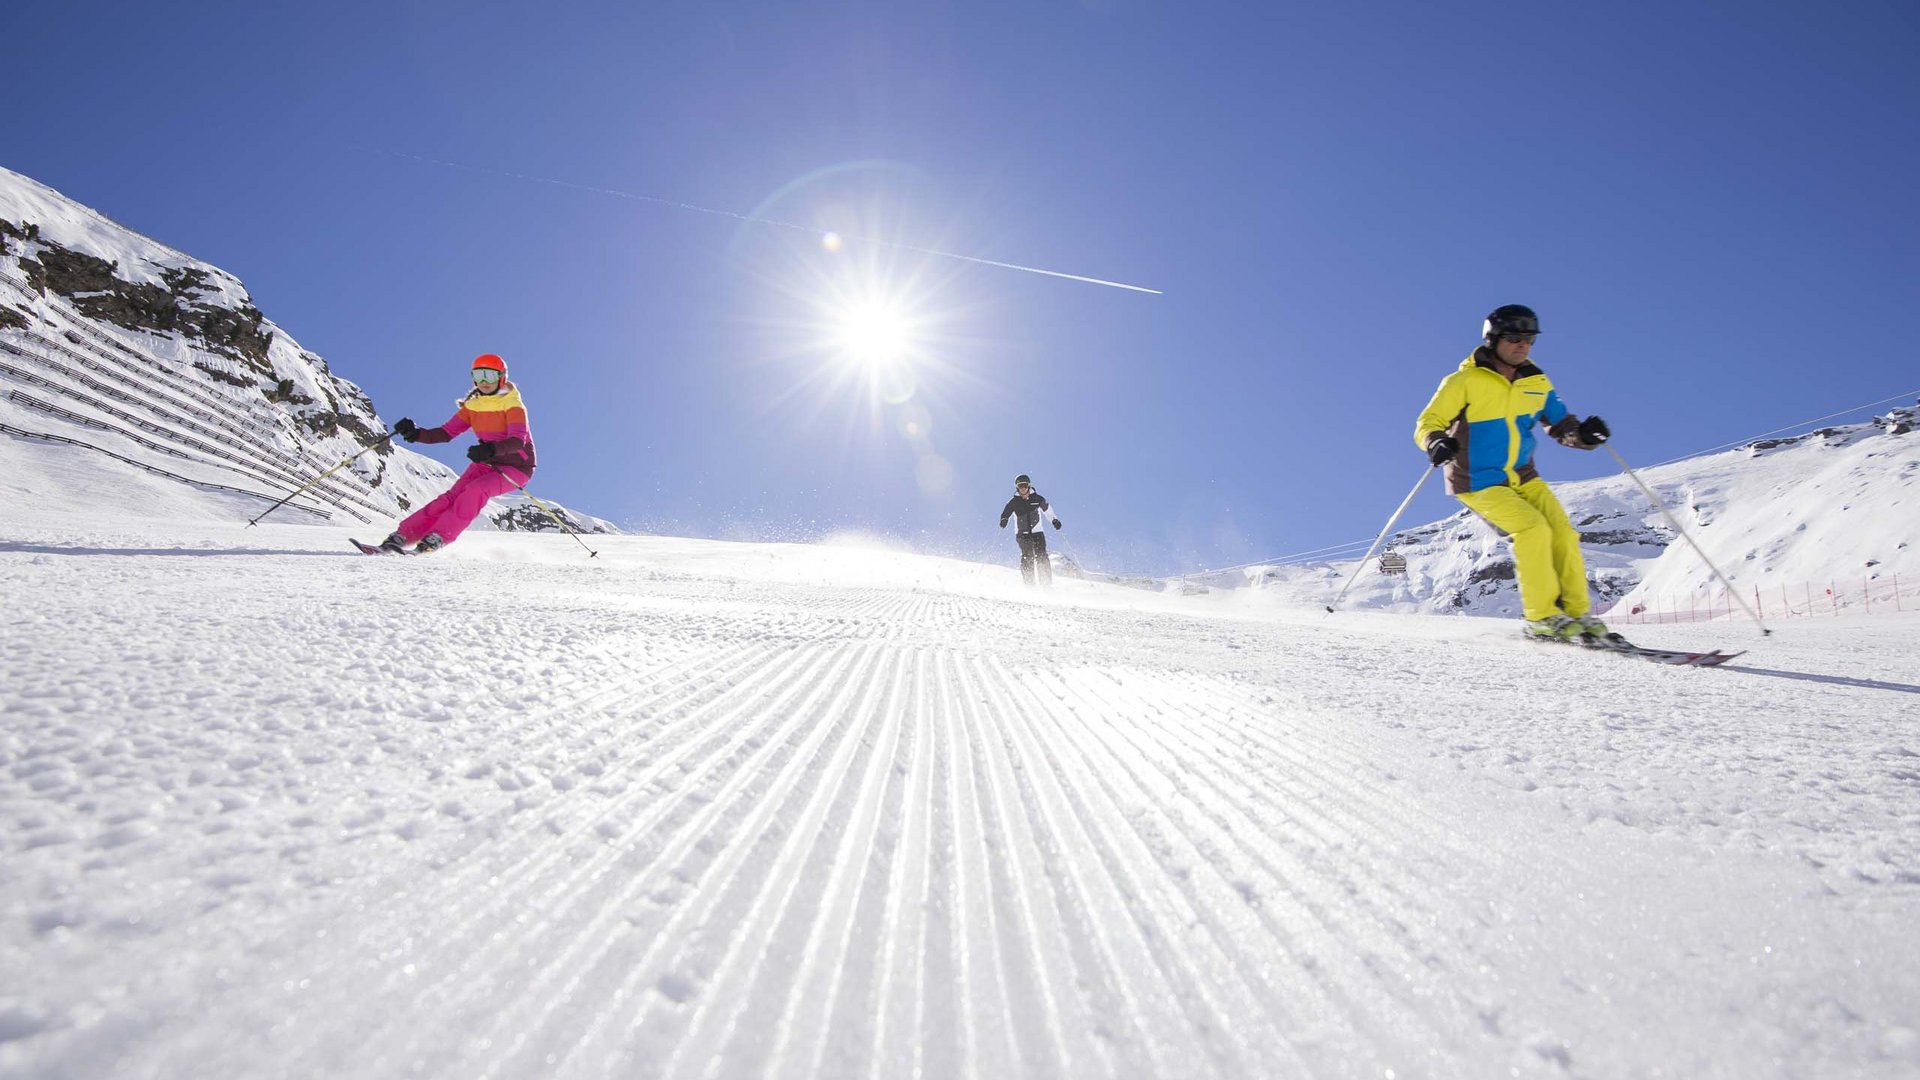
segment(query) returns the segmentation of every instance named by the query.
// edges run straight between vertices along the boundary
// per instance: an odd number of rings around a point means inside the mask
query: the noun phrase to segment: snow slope
[[[1911,604],[1920,583],[1920,409],[1909,405],[1869,420],[1634,470],[1745,598],[1805,583],[1843,582],[1889,596],[1897,582]],[[1573,452],[1548,444],[1536,458],[1581,534],[1596,610],[1624,612],[1653,596],[1724,596],[1724,591],[1699,551],[1676,535],[1668,519],[1627,474],[1576,482],[1552,482],[1554,461]],[[1383,575],[1368,565],[1342,603],[1347,608],[1517,616],[1521,610],[1510,548],[1501,535],[1464,509],[1440,521],[1398,529],[1385,546],[1408,560],[1404,575]],[[1215,588],[1251,587],[1269,593],[1274,603],[1305,606],[1328,602],[1354,574],[1353,558],[1255,567],[1195,579]]]
[[[1915,616],[1804,621],[1760,641],[1723,625],[1648,628],[1655,644],[1748,646],[1728,668],[1684,671],[1514,640],[1510,622],[1257,607],[1065,580],[1046,596],[1022,590],[1014,570],[863,548],[596,537],[597,559],[558,534],[481,533],[429,558],[352,556],[340,528],[267,523],[257,529],[30,505],[0,522],[0,658],[0,1075],[28,1077],[1566,1077],[1912,1077],[1920,1066],[1920,668]]]
[[[332,522],[384,535],[394,520],[447,488],[457,474],[437,461],[399,446],[378,444],[329,477],[322,474],[387,432],[367,395],[264,316],[235,276],[134,232],[26,177],[0,167],[0,437],[0,464],[9,464],[25,439],[79,463],[61,468],[85,489],[150,494],[123,504],[137,509],[157,504],[229,519],[250,520],[315,477],[323,477],[274,514],[285,520]],[[490,504],[478,527],[539,530],[556,528],[547,514],[515,492]],[[0,498],[70,501],[71,495],[9,477]],[[610,532],[608,523],[576,514],[575,528]],[[452,413],[457,388],[431,422]]]

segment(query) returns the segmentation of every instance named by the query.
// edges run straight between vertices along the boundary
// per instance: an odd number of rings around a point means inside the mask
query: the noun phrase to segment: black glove
[[[402,417],[393,425],[393,433],[398,435],[410,444],[417,440],[418,426],[409,418]]]
[[[999,527],[1004,529],[1007,524],[1007,518],[1003,518],[999,520]]]
[[[1435,466],[1441,465],[1452,459],[1458,453],[1459,445],[1456,439],[1446,435],[1437,435],[1429,439],[1427,446],[1427,450],[1431,463]]]
[[[1589,416],[1578,425],[1578,431],[1583,442],[1593,446],[1597,446],[1606,442],[1610,437],[1610,429],[1604,420],[1597,416]]]
[[[1053,527],[1056,531],[1062,529],[1062,523],[1060,519],[1056,518],[1052,520]]]
[[[495,455],[495,448],[490,442],[479,442],[467,449],[467,456],[471,462],[482,463],[491,461]]]

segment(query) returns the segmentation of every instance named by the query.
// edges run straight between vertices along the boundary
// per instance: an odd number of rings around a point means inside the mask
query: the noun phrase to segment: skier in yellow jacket
[[[1551,437],[1564,445],[1591,451],[1611,436],[1607,424],[1595,415],[1582,420],[1570,413],[1547,376],[1530,359],[1531,346],[1540,331],[1536,312],[1517,303],[1496,308],[1483,323],[1483,342],[1455,371],[1444,379],[1417,421],[1415,440],[1436,466],[1445,465],[1448,491],[1511,540],[1528,636],[1565,640],[1607,635],[1606,625],[1590,613],[1591,603],[1579,535],[1555,496],[1533,467],[1533,425],[1543,423]]]

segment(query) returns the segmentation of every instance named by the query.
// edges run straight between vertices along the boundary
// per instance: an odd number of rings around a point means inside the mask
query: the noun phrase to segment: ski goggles
[[[1498,335],[1498,340],[1509,343],[1533,343],[1538,336],[1538,332],[1503,332]]]
[[[481,368],[472,370],[472,380],[475,385],[482,385],[491,386],[496,385],[502,380],[502,373],[494,370]]]

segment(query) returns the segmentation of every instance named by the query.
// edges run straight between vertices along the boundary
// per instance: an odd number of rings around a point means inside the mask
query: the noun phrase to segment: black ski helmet
[[[1031,478],[1026,474],[1021,474],[1015,477],[1014,484],[1016,488],[1023,484],[1031,487]]]
[[[1491,346],[1502,333],[1537,334],[1541,332],[1537,315],[1532,309],[1524,305],[1511,304],[1498,307],[1483,320],[1483,339]]]

